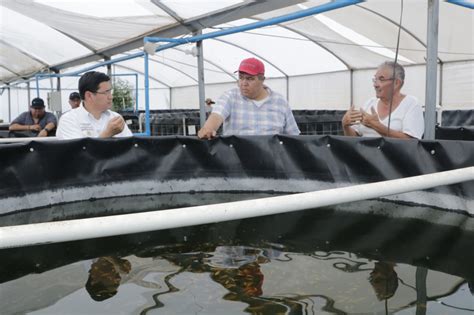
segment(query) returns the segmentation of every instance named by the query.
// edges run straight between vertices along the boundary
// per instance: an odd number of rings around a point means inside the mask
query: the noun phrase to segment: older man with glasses
[[[264,64],[259,60],[255,58],[249,58],[242,61],[238,70],[239,76],[238,87],[227,92],[219,98],[214,106],[211,114],[202,128],[198,131],[198,138],[210,139],[216,136],[218,128],[224,123],[223,130],[224,135],[261,135],[284,134],[298,135],[300,133],[291,110],[285,98],[264,85],[265,75],[265,71]]]
[[[110,110],[113,101],[112,88],[109,76],[100,72],[92,71],[84,74],[79,81],[79,91],[80,97],[83,101],[82,105],[65,113],[60,120],[56,136],[61,139],[70,139],[88,137],[99,137],[103,138],[114,137],[124,137],[133,136],[121,115]]]
[[[402,66],[397,63],[387,61],[379,66],[372,81],[376,97],[372,98],[363,105],[363,107],[357,110],[353,106],[347,111],[342,120],[344,134],[350,136],[380,137],[382,136],[407,139],[412,138],[422,139],[424,129],[424,119],[422,107],[416,97],[409,95],[402,94],[401,89],[404,83],[405,77],[405,72]]]

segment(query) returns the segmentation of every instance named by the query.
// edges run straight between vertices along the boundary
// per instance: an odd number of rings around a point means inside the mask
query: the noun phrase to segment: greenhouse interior
[[[67,102],[69,93],[77,90],[78,76],[88,69],[106,72],[128,82],[133,92],[133,98],[126,108],[145,110],[143,45],[145,36],[165,38],[185,38],[201,32],[205,34],[266,20],[318,6],[331,1],[246,1],[232,0],[210,1],[203,0],[189,1],[101,1],[89,6],[80,1],[19,0],[15,1],[2,1],[0,80],[0,119],[7,123],[27,109],[31,99],[37,96],[47,100],[48,93],[60,91],[62,108],[53,108],[59,112],[69,109]],[[371,78],[378,65],[387,60],[394,60],[397,49],[397,35],[400,30],[398,60],[406,69],[405,93],[414,95],[425,105],[426,67],[428,32],[428,1],[405,0],[401,13],[401,1],[384,0],[363,2],[324,13],[202,41],[203,73],[205,97],[216,99],[225,91],[235,86],[237,78],[235,73],[241,60],[248,57],[259,57],[266,65],[266,84],[284,96],[293,110],[346,110],[352,104],[360,104],[373,95]],[[474,19],[472,9],[445,1],[439,1],[439,9],[435,103],[437,110],[472,110],[474,106]],[[195,43],[188,43],[157,52],[149,61],[149,109],[199,109],[199,74]],[[98,63],[123,58],[134,54],[138,57],[94,68]]]
[[[379,314],[470,314],[474,313],[474,57],[474,0],[1,0],[0,5],[0,271],[0,314],[9,314]],[[80,85],[89,74],[103,75],[95,87]],[[37,110],[51,119],[38,126]],[[247,86],[256,86],[264,93],[255,98]],[[278,115],[262,111],[273,101]],[[284,114],[284,129],[272,130]],[[82,134],[72,136],[75,124]],[[33,122],[20,123],[20,116]]]

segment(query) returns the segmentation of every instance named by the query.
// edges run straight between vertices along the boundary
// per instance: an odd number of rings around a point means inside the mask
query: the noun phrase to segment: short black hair
[[[79,92],[81,99],[85,100],[85,91],[89,91],[94,93],[98,91],[100,83],[110,81],[110,77],[106,74],[101,72],[93,71],[92,71],[84,73],[79,80],[78,87]]]
[[[72,92],[71,94],[70,92],[69,99],[69,100],[73,100],[77,99],[80,100],[81,98],[79,93],[77,92]]]

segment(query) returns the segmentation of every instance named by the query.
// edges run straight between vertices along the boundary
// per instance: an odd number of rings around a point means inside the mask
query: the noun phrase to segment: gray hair
[[[386,61],[379,66],[379,68],[385,67],[390,68],[393,72],[394,70],[394,77],[395,79],[399,79],[401,81],[401,85],[403,85],[405,78],[405,71],[403,67],[403,66],[398,63],[391,61]]]

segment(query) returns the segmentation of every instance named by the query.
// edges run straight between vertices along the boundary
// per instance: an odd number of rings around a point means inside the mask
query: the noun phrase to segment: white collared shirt
[[[82,105],[65,113],[61,116],[57,130],[55,135],[60,139],[72,139],[88,137],[97,138],[105,129],[109,121],[116,116],[120,116],[118,113],[108,110],[102,113],[99,119],[97,119],[82,106]],[[133,135],[126,123],[121,133],[115,135],[114,137],[128,137]]]
[[[406,95],[397,108],[391,113],[391,129],[393,130],[402,132],[414,138],[421,139],[424,132],[424,119],[423,110],[421,105],[416,97],[410,95]],[[376,131],[361,124],[358,124],[351,127],[360,135],[366,137],[382,137]],[[371,114],[371,107],[378,113],[377,106],[379,99],[376,98],[372,98],[363,105],[363,110]],[[388,121],[389,117],[388,116],[380,120],[383,125],[388,126]]]

